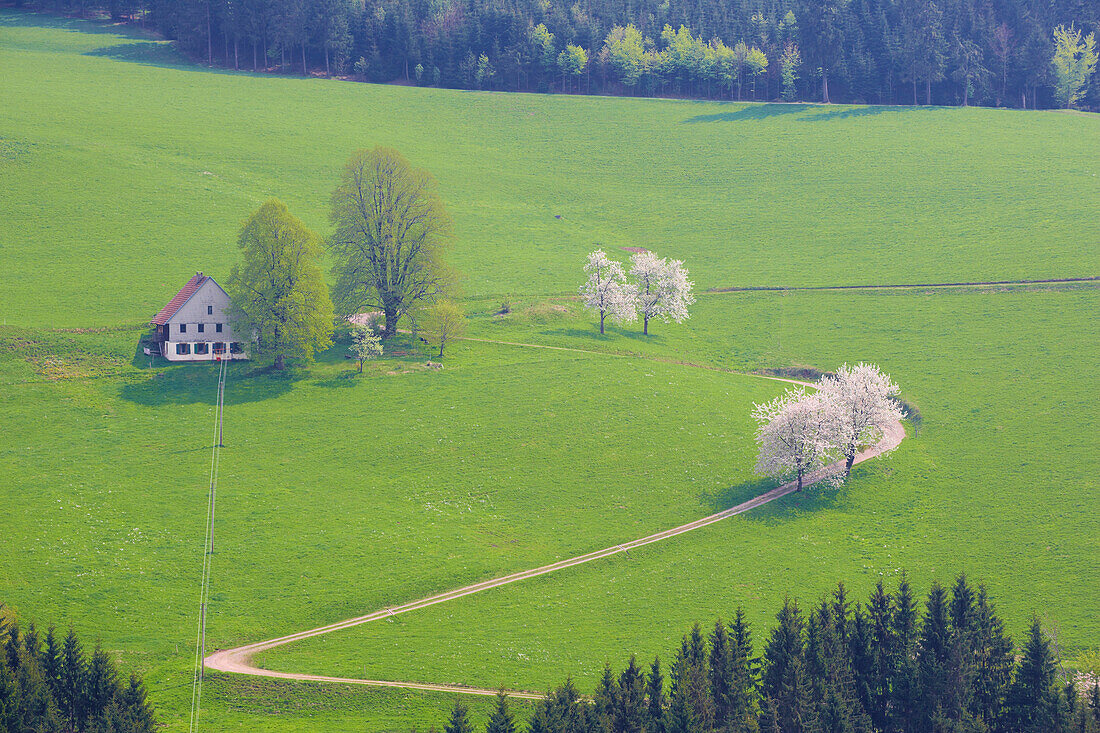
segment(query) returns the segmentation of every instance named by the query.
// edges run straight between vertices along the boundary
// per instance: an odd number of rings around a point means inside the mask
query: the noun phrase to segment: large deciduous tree
[[[289,211],[282,202],[272,199],[264,203],[243,225],[238,238],[242,259],[232,270],[226,287],[234,305],[230,317],[236,334],[251,339],[253,355],[273,355],[275,368],[281,370],[287,356],[310,360],[315,352],[331,346],[333,329],[333,307],[318,262],[322,254],[321,240]]]
[[[689,317],[688,306],[696,302],[692,292],[693,283],[688,279],[688,274],[681,261],[661,258],[648,250],[632,254],[630,273],[634,279],[636,310],[643,320],[643,333],[648,335],[648,324],[651,319],[660,318],[667,323],[673,321],[679,323]]]
[[[753,417],[758,423],[756,439],[760,447],[756,469],[758,474],[772,476],[796,475],[798,488],[801,492],[805,474],[824,464],[829,446],[830,429],[827,423],[830,414],[825,402],[818,393],[807,394],[804,388],[797,387],[767,403],[754,404]]]
[[[854,366],[842,365],[833,376],[827,376],[822,379],[819,393],[831,412],[829,426],[832,430],[831,441],[846,459],[845,476],[849,475],[859,447],[877,442],[891,423],[900,419],[902,414],[894,398],[899,392],[898,386],[875,365],[862,362]]]
[[[608,258],[604,252],[599,249],[589,254],[584,269],[589,279],[579,288],[586,307],[600,314],[600,333],[605,334],[605,320],[609,315],[615,322],[626,323],[636,320],[637,315],[635,301],[635,287],[627,282],[621,263]]]
[[[447,291],[455,277],[443,259],[443,252],[450,239],[451,223],[430,174],[423,169],[413,168],[399,152],[391,148],[377,147],[355,153],[346,165],[341,182],[332,195],[331,219],[336,228],[329,241],[335,279],[334,294],[337,308],[341,315],[350,315],[366,308],[380,309],[385,316],[384,339],[396,333],[398,320],[413,308],[433,301]]]

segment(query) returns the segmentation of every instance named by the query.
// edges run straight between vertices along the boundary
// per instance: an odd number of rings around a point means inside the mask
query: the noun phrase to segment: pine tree
[[[132,673],[127,686],[122,692],[119,698],[127,728],[128,733],[154,733],[157,727],[152,706],[147,700],[146,690],[142,681],[136,674]],[[460,733],[472,733],[471,729]]]
[[[669,709],[664,719],[664,727],[665,733],[698,733],[703,730],[696,725],[685,687],[677,687],[672,694]]]
[[[444,733],[472,733],[473,729],[468,717],[468,709],[464,703],[460,700],[456,700],[452,709],[449,721],[444,727]]]
[[[637,666],[636,658],[632,654],[627,666],[619,678],[617,687],[618,693],[614,710],[612,730],[616,733],[644,733],[647,729],[647,722],[648,712],[645,705],[644,675],[640,671]]]
[[[1049,642],[1043,634],[1039,621],[1034,619],[1029,629],[1028,636],[1013,682],[1009,689],[1006,702],[1008,719],[1008,728],[1016,733],[1047,733],[1056,729],[1059,693],[1055,685],[1056,661]]]
[[[664,691],[664,681],[659,657],[655,657],[648,674],[646,686],[646,697],[648,721],[647,729],[652,733],[664,733],[664,713],[667,703]]]
[[[874,658],[871,647],[871,638],[872,630],[867,616],[863,611],[861,606],[857,603],[852,614],[848,644],[848,654],[851,665],[854,691],[861,708],[868,713],[870,721],[870,711],[876,706],[872,693],[875,675]]]
[[[918,662],[920,695],[918,708],[922,729],[931,730],[933,720],[938,713],[947,713],[948,697],[951,693],[950,682],[951,643],[946,594],[939,582],[933,582],[926,603],[926,611],[923,618],[918,649]]]
[[[509,709],[507,695],[502,687],[498,692],[495,699],[495,707],[488,720],[486,728],[486,733],[516,733],[516,728],[513,716]]]
[[[537,703],[528,722],[527,733],[555,733],[550,727],[548,710],[549,706],[548,699],[543,699]],[[444,733],[449,733],[446,728]],[[547,698],[550,697],[548,692]]]

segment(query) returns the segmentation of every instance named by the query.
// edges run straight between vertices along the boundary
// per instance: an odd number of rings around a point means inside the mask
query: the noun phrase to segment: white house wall
[[[247,359],[247,353],[231,354],[228,345],[236,340],[226,314],[230,301],[229,296],[209,277],[190,298],[180,307],[167,323],[168,331],[163,354],[167,360],[184,362],[214,361],[218,358],[229,360]],[[190,343],[192,354],[176,354],[177,343]],[[200,342],[209,343],[207,354],[194,354],[194,346]],[[226,343],[226,353],[218,355],[213,354],[213,346],[215,342]],[[180,324],[186,324],[186,332],[180,332]],[[218,323],[222,324],[222,331],[218,333],[216,327]],[[199,333],[198,325],[203,323],[204,331]]]

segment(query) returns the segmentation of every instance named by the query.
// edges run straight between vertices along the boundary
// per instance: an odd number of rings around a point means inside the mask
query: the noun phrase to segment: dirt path
[[[332,677],[312,674],[280,672],[256,667],[252,661],[256,654],[297,641],[333,632],[453,600],[469,595],[608,557],[683,534],[764,505],[797,490],[797,483],[792,481],[733,507],[682,525],[634,540],[543,566],[484,581],[354,618],[276,638],[213,653],[204,659],[205,669],[281,679],[379,686],[480,695],[495,695],[496,690],[455,685]],[[861,463],[891,450],[901,443],[905,436],[904,426],[898,421],[889,426],[881,441],[858,454],[854,463]],[[473,338],[466,338],[471,341],[622,357],[626,355],[571,348]],[[807,475],[804,482],[809,485],[843,471],[843,462],[838,462]],[[527,699],[540,699],[542,694],[525,691],[508,691],[509,696]],[[801,384],[806,382],[759,375],[750,375],[773,380]]]

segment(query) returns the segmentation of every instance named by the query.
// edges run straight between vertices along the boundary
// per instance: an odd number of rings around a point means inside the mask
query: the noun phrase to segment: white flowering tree
[[[370,326],[356,323],[352,325],[351,335],[352,343],[348,353],[357,361],[358,373],[362,374],[365,361],[380,357],[384,351],[380,338]]]
[[[602,250],[597,250],[589,254],[584,270],[589,279],[579,288],[586,307],[600,314],[600,334],[605,332],[605,319],[609,316],[614,322],[627,323],[636,320],[635,289],[633,284],[627,282],[622,266],[619,262],[609,259]]]
[[[902,413],[894,398],[899,392],[899,387],[875,365],[861,362],[855,366],[842,365],[836,372],[835,376],[827,376],[822,379],[819,394],[826,404],[830,415],[828,422],[831,445],[843,455],[846,463],[845,477],[849,475],[858,449],[862,446],[873,444],[880,440],[889,424],[902,418]]]
[[[689,279],[681,261],[661,258],[648,250],[632,254],[630,273],[634,279],[636,308],[643,321],[643,333],[648,335],[648,324],[651,319],[660,318],[666,323],[673,322],[679,323],[689,317],[688,307],[695,302],[692,292],[693,283]]]
[[[783,477],[793,474],[797,477],[798,491],[803,490],[803,481],[805,474],[826,464],[829,451],[831,432],[828,423],[830,414],[826,403],[818,393],[807,394],[804,388],[798,387],[765,404],[754,404],[753,417],[758,423],[756,438],[759,450],[756,472],[762,475]]]

